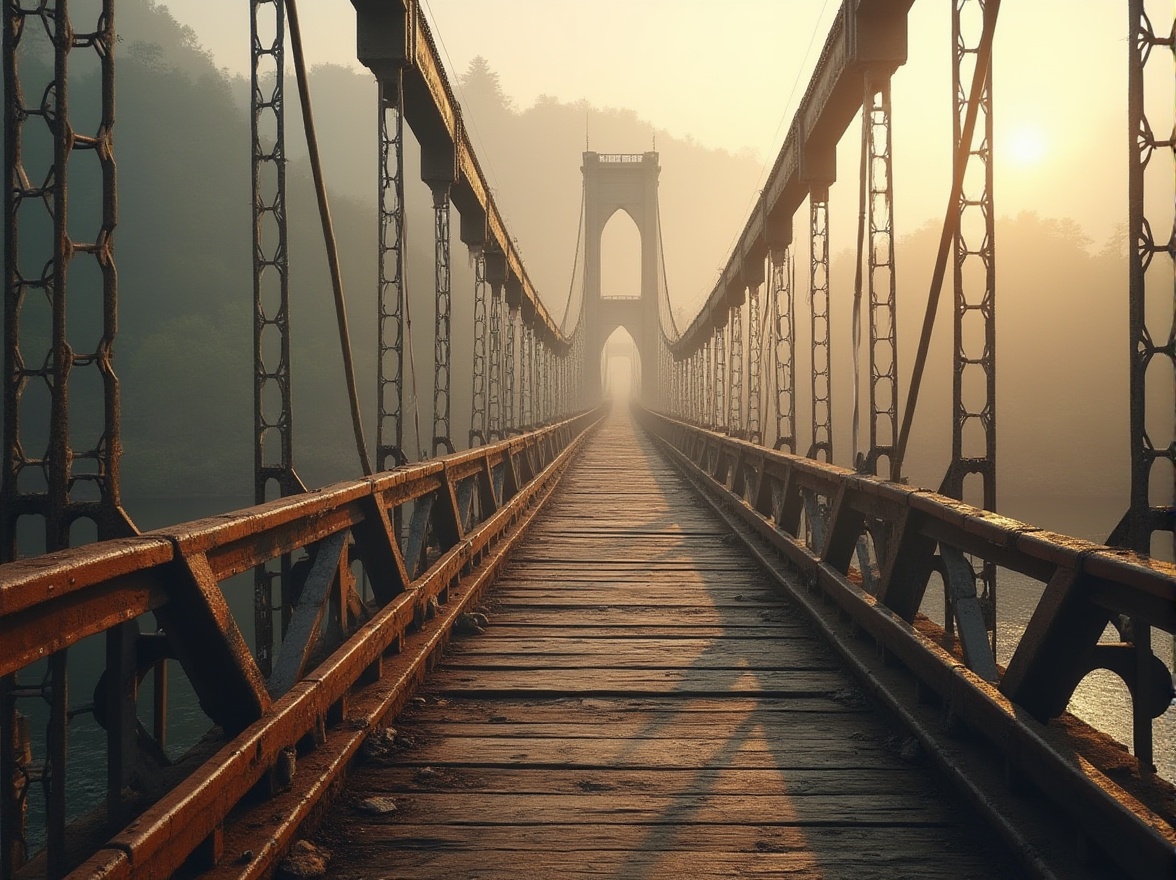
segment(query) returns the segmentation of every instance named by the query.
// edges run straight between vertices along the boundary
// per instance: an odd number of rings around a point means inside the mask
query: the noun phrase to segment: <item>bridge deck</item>
[[[492,595],[488,632],[454,642],[417,703],[396,722],[399,744],[392,758],[368,763],[353,775],[318,837],[332,851],[331,874],[338,877],[677,877],[758,876],[947,877],[1016,876],[1018,871],[977,828],[976,818],[945,794],[932,774],[867,704],[830,652],[772,590],[766,577],[731,544],[721,525],[691,500],[691,490],[623,416],[614,418],[593,438],[548,509],[536,522]],[[373,797],[391,797],[396,811],[371,816],[362,804]]]

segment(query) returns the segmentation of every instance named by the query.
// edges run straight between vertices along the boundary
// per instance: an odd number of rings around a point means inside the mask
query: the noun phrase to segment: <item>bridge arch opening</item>
[[[625,401],[638,397],[640,392],[641,370],[641,360],[638,346],[633,336],[624,326],[617,326],[608,337],[601,351],[600,361],[601,381],[605,396],[618,401]]]
[[[608,219],[602,231],[600,242],[601,264],[601,297],[609,298],[639,299],[642,291],[641,263],[642,251],[641,233],[637,223],[627,209],[618,206]]]

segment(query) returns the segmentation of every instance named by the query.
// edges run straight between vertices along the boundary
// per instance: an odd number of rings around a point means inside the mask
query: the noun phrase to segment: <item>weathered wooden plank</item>
[[[695,713],[680,717],[670,705],[661,710],[606,717],[586,712],[579,718],[539,722],[529,721],[512,722],[499,715],[483,720],[415,721],[409,738],[412,744],[402,752],[404,760],[416,760],[412,752],[418,742],[426,744],[450,738],[517,740],[576,739],[601,742],[624,739],[632,744],[642,740],[659,742],[690,741],[705,745],[720,743],[724,745],[752,743],[758,748],[774,750],[794,747],[797,742],[810,739],[824,741],[839,737],[851,743],[855,749],[859,746],[897,750],[899,741],[872,730],[868,721],[863,731],[861,716],[836,713],[809,713],[808,717],[798,719],[793,713]],[[602,737],[601,726],[607,726],[607,737]],[[720,734],[724,731],[733,731],[727,738]]]
[[[757,768],[762,769],[827,768],[837,773],[872,767],[892,754],[885,744],[872,737],[832,739],[818,731],[770,740],[752,728],[731,732],[728,736],[688,738],[671,736],[649,739],[601,736],[590,740],[562,737],[516,737],[510,738],[449,735],[429,741],[426,737],[397,754],[398,763],[428,766],[447,763],[475,766],[501,765],[542,767],[558,771],[564,768]]]
[[[452,827],[430,823],[365,826],[337,839],[332,870],[339,875],[386,876],[379,868],[395,864],[396,876],[504,878],[527,876],[643,877],[780,876],[874,878],[881,880],[913,876],[923,878],[1018,877],[1021,873],[998,854],[984,853],[961,842],[955,827],[808,827],[757,825],[696,825],[684,823],[676,827],[611,824]],[[710,872],[723,865],[723,873]],[[392,833],[377,833],[387,827]]]
[[[518,636],[513,630],[511,635],[496,634],[494,638],[475,638],[458,640],[451,645],[447,656],[461,656],[491,654],[516,655],[608,654],[614,656],[648,657],[650,652],[664,652],[667,639],[638,636],[623,639],[611,638],[589,638],[574,634],[563,636]],[[775,640],[748,638],[741,633],[728,636],[718,634],[709,638],[685,637],[674,640],[675,655],[690,659],[711,652],[734,655],[736,659],[747,657],[834,656],[819,639],[810,634]]]
[[[888,794],[908,783],[910,773],[908,767],[864,768],[851,773],[830,774],[826,769],[792,768],[785,773],[775,769],[747,769],[743,768],[660,770],[608,768],[602,770],[570,769],[556,773],[531,768],[443,766],[393,766],[358,775],[348,787],[352,799],[381,794],[448,791],[485,794],[597,794],[606,799],[612,792],[670,796],[687,791],[708,791],[716,795],[754,796],[759,798],[819,795]],[[930,797],[935,791],[925,783],[909,788]]]
[[[435,720],[453,723],[491,721],[517,724],[582,723],[597,726],[634,718],[660,718],[671,712],[685,723],[706,725],[708,714],[731,721],[735,716],[804,713],[862,714],[873,711],[857,691],[847,690],[828,697],[811,697],[803,700],[731,695],[715,697],[676,698],[672,700],[624,695],[609,698],[471,699],[433,698],[423,705],[414,705],[403,712],[398,723],[424,724]]]
[[[679,825],[686,821],[693,825],[758,824],[808,826],[943,826],[955,819],[955,813],[938,802],[930,788],[876,793],[792,795],[715,794],[702,787],[690,788],[680,793],[653,795],[636,792],[613,792],[606,798],[597,793],[569,793],[484,794],[476,799],[454,792],[419,792],[396,797],[396,816],[383,820],[383,824],[429,821],[452,826],[575,824],[582,822],[613,824]]]
[[[433,687],[439,694],[497,694],[538,691],[560,695],[625,693],[679,695],[725,695],[733,693],[796,697],[823,696],[848,686],[851,680],[840,670],[660,669],[625,669],[609,668],[584,670],[487,668],[476,672],[450,669],[439,670],[432,678]]]
[[[741,640],[758,639],[775,643],[795,637],[811,638],[812,631],[798,622],[789,624],[765,623],[734,628],[718,624],[696,623],[692,621],[671,626],[654,621],[647,624],[639,622],[622,623],[614,626],[589,621],[573,630],[567,630],[569,637],[624,640],[660,636],[667,644],[690,638],[737,637]],[[492,628],[495,635],[531,635],[552,632],[541,620],[532,620],[522,614],[495,613]]]
[[[547,663],[551,668],[601,666],[625,666],[631,668],[662,668],[679,664],[683,659],[698,668],[840,668],[833,654],[822,650],[812,639],[802,638],[777,641],[732,638],[680,640],[673,655],[667,656],[663,643],[648,639],[629,639],[620,644],[611,639],[515,639],[467,640],[451,647],[444,664],[452,668],[475,665],[490,665],[528,667]]]
[[[495,625],[520,626],[574,630],[582,627],[627,629],[642,628],[649,631],[683,635],[700,633],[692,631],[704,626],[721,632],[746,636],[750,630],[779,639],[786,638],[790,631],[808,631],[798,622],[782,625],[770,617],[766,619],[757,612],[738,614],[731,610],[692,606],[679,607],[671,614],[659,607],[626,606],[618,604],[606,606],[597,605],[571,608],[528,606],[498,608],[494,615]]]
[[[906,740],[878,720],[859,690],[789,605],[777,598],[758,569],[729,544],[722,526],[700,507],[676,475],[621,417],[603,428],[568,474],[559,495],[535,524],[487,602],[490,625],[484,635],[456,640],[430,678],[422,697],[396,721],[397,745],[390,756],[362,768],[320,835],[335,854],[330,871],[337,876],[510,878],[527,877],[1018,877],[1005,855],[991,853],[963,807],[938,797],[938,787]],[[397,809],[374,817],[361,811],[364,800],[390,796]]]

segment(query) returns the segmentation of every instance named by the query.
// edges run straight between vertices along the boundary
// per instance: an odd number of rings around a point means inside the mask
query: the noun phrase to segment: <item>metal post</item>
[[[115,103],[115,0],[86,5],[94,17],[76,22],[64,0],[53,5],[6,3],[3,36],[5,164],[8,179],[3,194],[5,238],[4,243],[3,471],[0,475],[0,562],[12,561],[31,549],[17,547],[18,523],[23,516],[41,520],[43,538],[32,552],[57,551],[77,542],[74,523],[92,521],[99,539],[127,536],[137,531],[121,507],[119,484],[120,430],[119,384],[113,368],[117,305],[117,278],[113,246],[117,215],[116,169],[113,142]],[[25,790],[16,791],[16,778],[25,765],[25,721],[15,708],[16,676],[0,684],[0,874],[7,876],[25,859]],[[65,651],[49,657],[51,703],[45,785],[50,875],[64,875],[67,688]],[[72,53],[89,50],[98,70],[99,112],[76,114],[97,118],[97,124],[74,128],[68,76]],[[48,31],[53,60],[53,83],[26,96],[20,81],[18,52],[26,29]],[[101,385],[101,424],[94,427],[71,415],[69,384],[93,375]],[[97,211],[88,215],[69,200],[70,171],[88,161],[97,164],[100,186]],[[71,267],[93,267],[73,277],[74,296],[101,304],[101,326],[88,337],[69,325]],[[126,768],[118,759],[126,743],[111,742],[107,759],[122,783]],[[44,133],[52,148],[36,156],[24,153]],[[32,416],[48,411],[46,431],[31,430]],[[122,809],[121,790],[108,797],[107,808],[116,812]],[[36,436],[44,437],[42,448],[24,448]],[[29,246],[44,256],[30,266]],[[77,350],[76,343],[95,341],[94,348]],[[43,331],[21,337],[22,326]],[[37,229],[53,230],[38,240]],[[25,162],[39,170],[29,175]]]
[[[287,228],[286,213],[286,160],[284,142],[284,69],[285,13],[281,0],[251,0],[251,96],[254,334],[254,503],[269,501],[271,484],[281,497],[303,491],[293,467]],[[254,625],[257,662],[263,673],[270,672],[273,647],[273,583],[277,579],[282,594],[283,624],[289,619],[291,559],[286,554],[274,562],[254,569]],[[261,34],[272,34],[272,41],[263,45]]]
[[[0,561],[10,561],[21,555],[16,543],[18,518],[31,515],[43,523],[43,539],[36,552],[54,551],[70,545],[72,524],[83,519],[94,523],[99,538],[121,537],[136,531],[121,507],[119,483],[120,431],[119,385],[112,366],[116,331],[117,285],[113,239],[117,219],[116,174],[113,140],[115,94],[113,0],[104,0],[93,21],[74,23],[64,4],[48,14],[52,29],[54,75],[51,87],[27,97],[20,84],[18,52],[25,29],[41,29],[44,11],[28,4],[6,4],[3,42],[5,163],[8,180],[4,192],[4,376],[3,409],[4,462],[0,482]],[[91,49],[99,65],[100,101],[95,134],[83,134],[72,127],[68,70],[71,51]],[[75,263],[93,268],[96,283],[83,274],[74,281],[75,296],[101,303],[101,324],[92,335],[78,338],[78,328],[66,326],[70,299],[70,272]],[[70,417],[69,385],[76,372],[80,380],[95,375],[102,386],[102,421],[98,427]],[[86,216],[68,198],[70,171],[88,160],[97,164],[101,179],[99,210]],[[53,154],[24,155],[30,144],[41,140],[26,133],[26,128],[51,140]],[[27,424],[47,410],[46,430],[33,432]],[[49,258],[30,266],[29,245]],[[46,437],[43,448],[25,448],[33,435]],[[44,333],[21,335],[21,326],[43,328]],[[93,341],[94,348],[78,350],[76,344]],[[71,234],[80,231],[89,238],[75,241]],[[24,206],[44,206],[36,215]],[[26,159],[39,170],[30,175]]]
[[[1176,442],[1164,443],[1169,438],[1151,436],[1148,429],[1147,371],[1158,371],[1169,383],[1176,368],[1176,354],[1170,340],[1172,322],[1165,322],[1153,311],[1153,325],[1149,327],[1147,290],[1176,289],[1176,255],[1171,248],[1176,239],[1176,223],[1167,240],[1156,241],[1147,213],[1147,169],[1167,157],[1167,176],[1154,176],[1170,187],[1176,153],[1166,133],[1174,130],[1171,118],[1149,119],[1145,99],[1145,86],[1153,49],[1168,48],[1151,67],[1167,65],[1171,76],[1172,53],[1176,52],[1176,23],[1158,37],[1142,0],[1129,0],[1128,132],[1129,140],[1129,326],[1130,338],[1129,405],[1131,473],[1131,492],[1128,512],[1107,543],[1117,543],[1150,555],[1154,531],[1174,531],[1173,506],[1168,486],[1153,504],[1150,476],[1155,461],[1166,460],[1176,469]],[[1135,650],[1136,692],[1143,692],[1151,666],[1151,631],[1142,619],[1132,619],[1130,638]],[[1152,719],[1141,707],[1142,700],[1133,700],[1133,750],[1144,767],[1153,764]]]
[[[435,328],[432,455],[455,452],[451,436],[451,317],[450,220],[449,183],[432,183],[435,230]]]
[[[732,436],[743,437],[743,360],[744,356],[742,314],[742,306],[734,306],[729,309],[730,342],[728,363],[729,381],[728,431]]]
[[[378,85],[379,170],[378,363],[376,463],[379,470],[407,463],[408,457],[404,451],[403,424],[405,315],[404,236],[403,115],[403,74],[398,70],[391,82],[380,81]]]
[[[471,424],[469,438],[470,447],[487,442],[488,425],[487,418],[487,396],[486,392],[487,378],[487,336],[488,330],[486,284],[486,262],[484,254],[480,251],[475,256],[475,282],[473,322],[473,381],[471,401]]]
[[[516,343],[518,315],[519,311],[517,307],[510,307],[509,312],[509,317],[506,335],[505,358],[504,430],[508,433],[517,427],[516,386]]]
[[[536,424],[544,424],[548,417],[548,410],[547,405],[548,399],[550,374],[548,370],[549,364],[547,347],[542,335],[536,337],[535,374],[535,386],[537,390],[536,419]]]
[[[711,337],[706,340],[703,351],[703,400],[705,427],[713,430],[716,426],[716,420],[714,386],[714,354],[713,331]]]
[[[68,673],[67,650],[60,650],[49,658],[49,687],[47,696],[49,703],[49,716],[46,747],[47,753],[42,779],[46,803],[46,852],[48,859],[48,876],[52,878],[64,877],[68,869],[66,857],[66,822],[67,818],[66,785],[68,722]]]
[[[747,404],[746,439],[757,444],[763,444],[763,433],[761,424],[762,340],[760,318],[760,284],[755,284],[748,288],[748,381]]]
[[[701,399],[702,375],[702,349],[696,349],[692,354],[690,360],[690,397],[691,419],[696,424],[702,424],[703,420],[702,414],[703,410]]]
[[[961,161],[961,146],[967,147],[965,163],[981,172],[967,177],[983,185],[960,194],[954,244],[952,460],[940,491],[964,500],[968,475],[978,475],[981,486],[980,502],[986,510],[996,510],[996,420],[995,211],[993,203],[993,164],[992,67],[987,68],[971,144],[961,144],[965,117],[968,109],[970,84],[963,75],[976,60],[983,30],[980,26],[972,33],[964,33],[964,21],[982,22],[984,0],[953,0],[952,18],[953,62],[953,155]],[[996,566],[991,562],[972,559],[980,600],[994,655],[996,648]],[[964,386],[983,390],[983,399],[977,402],[973,393],[965,403]],[[963,10],[978,7],[982,14],[968,17]]]
[[[714,429],[725,433],[727,429],[727,415],[726,380],[727,360],[725,352],[725,327],[715,327],[714,334],[714,404],[715,420]]]
[[[527,430],[532,426],[533,413],[532,408],[533,389],[532,384],[533,376],[531,360],[531,354],[533,346],[532,324],[526,320],[525,314],[523,315],[522,344],[519,370],[520,372],[520,421],[522,429]]]
[[[827,187],[813,188],[810,194],[810,222],[811,242],[810,285],[812,306],[811,313],[811,353],[812,443],[807,453],[808,457],[815,458],[823,454],[825,461],[833,462],[831,414],[831,375],[829,297],[828,192]]]
[[[795,399],[796,382],[793,267],[790,248],[784,248],[771,252],[774,317],[774,337],[776,437],[773,446],[776,450],[787,448],[790,453],[795,454],[797,447],[797,433]]]
[[[870,439],[865,464],[868,471],[877,474],[880,457],[887,458],[890,479],[898,481],[900,464],[895,454],[898,429],[897,413],[898,385],[896,326],[896,280],[894,258],[890,78],[886,77],[876,81],[867,73],[863,118],[866,129],[869,228],[868,251],[870,400]]]
[[[703,347],[694,351],[694,420],[696,425],[702,425],[706,424],[707,357]]]
[[[494,282],[491,286],[490,319],[489,365],[488,401],[487,405],[488,417],[488,439],[492,441],[501,439],[503,435],[502,416],[503,399],[502,388],[502,346],[504,298],[502,294],[502,285]]]

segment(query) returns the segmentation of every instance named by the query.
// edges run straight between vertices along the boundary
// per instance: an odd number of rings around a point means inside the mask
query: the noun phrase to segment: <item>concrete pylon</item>
[[[583,158],[585,267],[584,278],[586,347],[585,353],[586,391],[593,400],[601,395],[600,359],[606,340],[619,327],[624,327],[636,343],[640,361],[641,397],[649,402],[656,398],[659,332],[658,289],[658,180],[660,171],[658,153],[626,154],[604,154],[585,151]],[[601,290],[601,240],[604,227],[618,209],[627,212],[637,227],[641,240],[640,298],[632,299],[612,299],[609,291]]]

